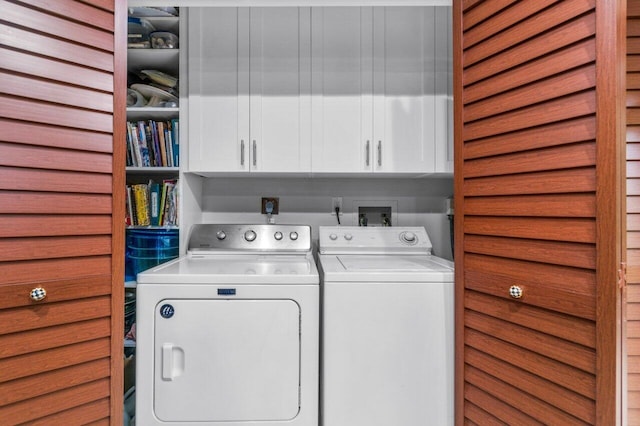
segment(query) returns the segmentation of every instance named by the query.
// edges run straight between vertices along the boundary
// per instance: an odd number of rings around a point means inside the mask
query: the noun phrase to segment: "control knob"
[[[405,232],[401,234],[401,240],[404,242],[409,243],[413,243],[417,242],[417,236],[412,232]]]
[[[226,233],[223,231],[218,231],[216,234],[217,239],[220,240],[224,240],[226,237]]]
[[[275,231],[274,238],[279,241],[282,240],[283,236],[282,232],[278,231],[276,233]]]
[[[290,239],[295,241],[296,240],[298,239],[298,233],[294,231],[290,233]]]
[[[329,237],[329,238],[334,241],[339,237],[335,234],[330,234]]]
[[[245,232],[244,236],[245,240],[251,242],[255,240],[257,236],[254,230],[249,230]]]
[[[345,234],[344,236],[345,240],[349,241],[352,240],[353,236],[352,234]]]

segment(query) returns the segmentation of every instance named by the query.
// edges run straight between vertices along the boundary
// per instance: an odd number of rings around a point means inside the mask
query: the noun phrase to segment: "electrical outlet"
[[[261,203],[261,214],[268,214],[277,215],[279,211],[279,198],[275,197],[263,197]]]
[[[338,208],[341,215],[343,214],[343,201],[342,197],[333,197],[332,200],[331,214],[334,215],[336,214],[336,207]]]

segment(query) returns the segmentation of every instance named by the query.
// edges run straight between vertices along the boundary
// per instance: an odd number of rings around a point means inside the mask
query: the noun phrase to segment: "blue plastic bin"
[[[135,280],[138,273],[178,257],[179,253],[179,231],[176,229],[127,229],[126,237],[125,266],[125,281],[131,281]]]

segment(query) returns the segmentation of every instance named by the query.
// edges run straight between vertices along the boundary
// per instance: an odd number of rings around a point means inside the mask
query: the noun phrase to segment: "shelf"
[[[128,71],[139,71],[145,69],[156,69],[172,75],[177,76],[179,72],[179,54],[180,49],[175,49],[131,48],[127,50]]]
[[[136,174],[161,174],[172,173],[177,174],[179,171],[179,167],[135,167],[129,166],[125,168],[127,173]]]
[[[164,121],[179,117],[179,108],[175,107],[164,108],[158,107],[127,107],[127,120],[130,121],[147,120],[151,119]]]
[[[179,229],[179,226],[127,226],[126,229],[146,229],[153,230],[151,229],[164,230],[175,230]]]
[[[146,20],[154,26],[157,31],[168,31],[172,32],[177,35],[179,35],[179,16],[139,16],[139,18]],[[169,50],[167,49],[155,49],[158,50]]]

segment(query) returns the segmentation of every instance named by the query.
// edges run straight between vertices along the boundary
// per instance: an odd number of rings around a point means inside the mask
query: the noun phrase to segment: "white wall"
[[[203,223],[266,223],[267,217],[260,213],[261,197],[278,197],[280,213],[274,217],[275,223],[312,225],[315,239],[320,225],[337,225],[336,216],[331,214],[332,197],[342,197],[344,214],[340,217],[342,225],[357,225],[357,214],[354,210],[354,205],[393,205],[395,209],[392,221],[394,226],[424,226],[432,239],[434,255],[452,259],[450,240],[449,220],[446,214],[446,199],[453,196],[453,181],[451,177],[412,179],[390,178],[245,178],[204,178],[200,203]]]

